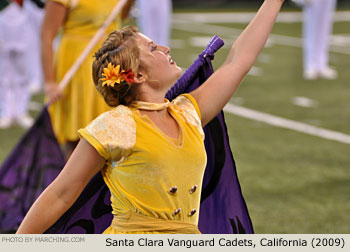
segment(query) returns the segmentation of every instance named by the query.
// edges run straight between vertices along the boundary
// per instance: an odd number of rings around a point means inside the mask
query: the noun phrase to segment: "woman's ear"
[[[146,74],[141,71],[139,71],[134,77],[134,83],[137,84],[141,84],[145,82],[146,80],[145,75]]]

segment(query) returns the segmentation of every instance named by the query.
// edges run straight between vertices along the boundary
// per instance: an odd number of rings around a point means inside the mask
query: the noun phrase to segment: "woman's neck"
[[[138,95],[138,99],[137,100],[141,102],[156,103],[160,104],[165,102],[164,101],[165,94],[161,93],[162,94],[151,94],[153,95],[148,94]]]

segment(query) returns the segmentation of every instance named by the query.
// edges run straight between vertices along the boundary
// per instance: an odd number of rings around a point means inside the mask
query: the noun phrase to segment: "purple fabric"
[[[223,113],[221,111],[204,129],[206,136],[205,144],[208,157],[208,161],[204,177],[200,211],[199,228],[202,233],[253,233],[253,229],[245,202],[242,195],[236,172],[235,163],[231,152]],[[89,183],[73,206],[51,227],[45,233],[101,233],[110,225],[112,218],[110,202],[110,193],[102,178],[99,172]],[[211,61],[214,57],[214,53],[223,45],[223,41],[215,35],[206,48],[178,81],[168,92],[166,97],[171,100],[182,93],[190,92],[204,82],[213,72]],[[25,208],[11,201],[12,194],[19,190],[16,183],[1,195],[0,202],[9,202],[0,208],[2,216],[10,216],[7,210],[13,210],[12,218],[16,218],[16,223],[10,227],[14,230],[35,197],[31,198]],[[16,177],[16,168],[10,168],[12,163],[16,162],[16,157],[25,160],[30,157],[18,155],[18,150],[13,153],[0,170],[0,181],[6,181],[10,178],[1,174],[12,174]],[[6,218],[0,217],[0,229],[5,230],[1,224],[6,222]],[[17,200],[21,201],[25,197],[17,192]],[[29,169],[23,171],[23,177],[29,176]],[[34,194],[38,195],[44,186]],[[43,181],[38,176],[35,181]],[[39,165],[35,165],[35,169],[38,169]],[[55,167],[62,167],[62,165],[55,165]],[[30,130],[27,135],[33,134]],[[32,138],[41,138],[36,135]],[[21,190],[26,189],[26,184]],[[51,168],[46,166],[47,170]],[[49,180],[55,177],[51,176]]]
[[[55,137],[52,129],[49,115],[46,106],[40,113],[31,129],[25,134],[2,165],[0,169],[0,233],[11,233],[15,231],[19,225],[32,204],[40,194],[53,180],[58,174],[64,165],[64,158]]]

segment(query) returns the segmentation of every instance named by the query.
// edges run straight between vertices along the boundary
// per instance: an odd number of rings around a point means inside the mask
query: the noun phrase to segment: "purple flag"
[[[59,173],[64,165],[65,161],[53,132],[49,115],[47,111],[47,106],[41,112],[37,118],[34,125],[30,129],[22,138],[2,165],[0,169],[0,233],[11,233],[15,232],[28,210],[35,200],[41,193],[54,179]]]

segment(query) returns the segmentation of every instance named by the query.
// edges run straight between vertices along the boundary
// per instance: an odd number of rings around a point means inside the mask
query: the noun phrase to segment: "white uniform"
[[[171,26],[172,3],[171,0],[137,0],[138,14],[138,26],[141,32],[156,42],[157,44],[169,47],[169,42]]]
[[[29,84],[30,86],[30,90],[32,93],[36,93],[42,90],[43,84],[43,77],[41,61],[41,41],[40,36],[41,32],[41,28],[44,15],[44,9],[37,7],[35,3],[30,0],[25,0],[23,3],[23,8],[29,18],[28,22],[31,27],[33,32],[31,35],[31,39],[28,41],[31,45],[31,50],[29,50],[30,66],[29,64],[30,70],[30,80]]]
[[[330,79],[335,79],[337,75],[336,71],[328,67],[329,59],[329,43],[332,32],[333,20],[333,16],[336,6],[336,0],[305,0],[305,3],[303,7],[304,19],[303,25],[304,47],[304,77],[307,79],[314,79],[318,77],[322,77]]]
[[[27,57],[30,46],[28,42],[32,31],[28,23],[28,19],[25,13],[19,5],[13,2],[0,12],[0,39],[1,47],[0,56],[1,60],[0,69],[0,99],[1,115],[0,127],[3,128],[9,127],[13,121],[17,121],[22,127],[29,127],[33,120],[27,115],[27,106],[30,98],[29,89],[29,61]]]

